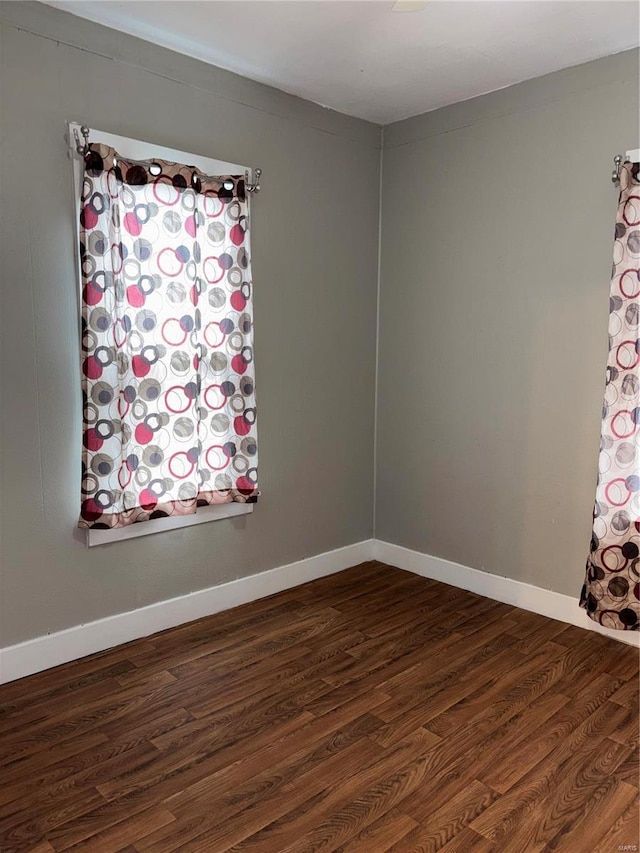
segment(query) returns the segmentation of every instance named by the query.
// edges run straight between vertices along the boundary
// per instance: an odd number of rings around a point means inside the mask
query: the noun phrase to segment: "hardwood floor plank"
[[[490,835],[491,840],[501,842],[506,841],[515,848],[537,851],[553,849],[555,839],[564,838],[581,816],[586,801],[599,797],[602,793],[614,788],[619,783],[612,775],[624,754],[624,748],[612,741],[605,741],[589,751],[581,750],[571,756],[557,769],[548,789],[533,802],[531,810],[518,823],[517,827],[511,827],[506,835]]]
[[[610,851],[631,850],[635,847],[640,849],[640,798],[637,794],[629,806],[619,816],[612,825],[610,825],[611,815],[606,816],[609,822],[602,837],[593,850],[593,853],[610,853]]]
[[[376,853],[385,853],[417,826],[416,822],[401,811],[393,809],[383,815],[380,819],[363,829],[354,837],[340,847],[336,849],[335,853],[362,853],[362,851],[376,851]]]
[[[144,812],[154,808],[163,811],[163,804],[154,798],[144,798],[144,796],[136,796],[116,804],[104,801],[78,815],[73,819],[48,831],[47,836],[49,841],[56,850],[64,850],[85,842],[89,838],[94,837],[100,833],[107,833],[111,828]],[[117,849],[113,846],[111,850]]]
[[[640,750],[637,745],[625,760],[620,765],[617,772],[617,777],[623,781],[638,788],[640,787]]]
[[[640,694],[640,684],[638,678],[634,677],[625,682],[616,693],[612,695],[611,700],[619,704],[630,706],[633,702],[637,702]]]
[[[603,749],[602,742],[624,718],[627,709],[606,701],[563,740],[555,745],[555,749],[527,773],[476,820],[470,827],[494,842],[502,842],[508,838],[511,845],[515,833],[519,833],[530,845],[531,850],[542,850],[552,836],[541,835],[547,830],[542,818],[555,819],[555,813],[550,815],[539,807],[541,803],[551,804],[560,809],[563,805],[562,798],[557,795],[558,786],[572,786],[577,775],[585,785],[584,767],[593,767],[597,780],[608,771],[594,762],[605,760],[609,752],[599,753]],[[569,805],[575,808],[578,801],[574,797]],[[532,825],[537,833],[535,838],[531,837]],[[621,756],[620,744],[615,756]],[[592,790],[587,786],[589,797]]]
[[[320,790],[316,787],[315,793],[309,801],[299,802],[298,783],[295,788],[296,808],[291,810],[281,801],[284,810],[277,819],[268,821],[256,832],[246,836],[229,847],[231,851],[250,850],[254,853],[269,853],[274,850],[283,851],[297,848],[303,838],[320,821],[345,808],[356,795],[366,793],[373,785],[378,796],[381,792],[376,784],[390,791],[414,782],[422,776],[424,762],[422,758],[411,761],[411,757],[427,748],[415,740],[387,751],[379,750],[374,761],[347,775],[341,776],[346,780],[342,786],[334,786],[326,777]],[[201,843],[193,846],[192,852],[204,853],[207,843],[203,838]],[[317,787],[317,779],[313,776],[310,781]]]
[[[598,788],[590,802],[582,806],[578,818],[570,828],[561,830],[545,848],[545,853],[554,853],[558,851],[591,850],[593,845],[609,835],[611,824],[622,813],[632,806],[638,809],[638,794],[636,789],[614,778],[610,778]],[[631,843],[631,847],[638,846],[638,835]]]
[[[1,772],[5,778],[11,777],[13,784],[18,785],[46,769],[73,756],[93,747],[102,745],[108,741],[108,737],[100,731],[81,734],[69,740],[57,744],[44,751],[19,757],[12,761],[8,761]],[[0,787],[0,795],[5,794],[5,789]],[[0,798],[0,802],[6,802],[6,796]],[[11,792],[7,786],[7,793]]]
[[[475,775],[481,779],[493,769],[497,756],[508,754],[518,755],[521,745],[537,737],[537,733],[554,714],[568,702],[567,697],[550,694],[542,697],[505,723],[496,725],[492,731],[479,724],[453,740],[443,740],[433,751],[433,783],[403,802],[403,809],[421,823],[427,820],[443,795],[454,796],[460,786],[460,780],[465,780],[468,768],[472,767]]]
[[[555,750],[560,749],[564,754],[568,740],[588,736],[590,727],[596,727],[600,716],[604,715],[605,719],[613,719],[613,723],[607,727],[607,733],[625,720],[626,716],[624,712],[615,714],[614,707],[621,707],[607,701],[617,688],[620,682],[613,681],[607,676],[599,676],[583,694],[579,704],[572,702],[568,703],[549,719],[537,736],[521,743],[519,749],[514,752],[501,752],[496,756],[492,766],[480,775],[481,780],[490,787],[502,793],[506,793],[541,761],[550,756],[549,761],[554,762],[556,755]]]
[[[430,621],[435,627],[446,613],[446,621],[450,624],[457,622],[458,610],[455,603],[464,602],[460,607],[467,607],[473,614],[473,607],[477,606],[475,602],[465,598],[465,593],[452,587],[445,593],[439,595],[437,591],[414,595],[405,600],[402,607],[395,608],[390,612],[388,607],[383,606],[389,600],[388,595],[380,599],[381,609],[381,618],[370,620],[366,627],[365,633],[371,639],[403,629],[407,623],[415,617],[419,622]]]
[[[528,655],[538,650],[549,641],[555,641],[566,629],[566,624],[552,619],[548,619],[536,628],[524,638],[520,638],[513,648],[523,654]],[[513,629],[509,633],[515,636]]]
[[[37,843],[47,839],[51,831],[87,812],[105,801],[95,789],[87,788],[86,790],[71,797],[60,803],[54,808],[46,810],[33,816],[21,814],[20,819],[4,820],[0,823],[0,850],[4,853],[22,853]]]
[[[623,706],[629,709],[630,712],[626,718],[624,724],[619,727],[611,735],[612,739],[622,744],[627,744],[635,748],[639,745],[640,728],[638,725],[638,708],[639,704],[637,696]]]
[[[506,848],[496,848],[493,843],[476,833],[467,826],[441,849],[440,853],[524,853],[524,851],[510,851]]]
[[[196,720],[204,718],[223,724],[239,720],[244,715],[248,717],[263,712],[273,707],[278,714],[280,708],[289,707],[301,708],[315,698],[325,695],[331,688],[322,677],[327,667],[337,664],[322,660],[314,665],[301,668],[296,666],[285,671],[284,677],[275,684],[266,679],[266,684],[254,693],[251,689],[241,692],[240,696],[229,696],[230,701],[225,701],[221,704],[216,698],[209,701],[187,702],[190,711]],[[337,659],[347,659],[340,652]]]
[[[428,761],[425,756],[431,746],[431,741],[425,731],[414,732],[411,740],[404,743],[411,743],[411,754],[419,756],[389,775],[384,774],[382,779],[367,790],[363,791],[337,811],[330,814],[305,835],[297,838],[282,850],[288,853],[306,853],[311,850],[329,853],[338,849],[369,826],[383,819],[386,814],[398,807],[406,796],[419,788],[424,779],[428,769]]]
[[[165,809],[153,807],[117,823],[110,827],[89,836],[84,840],[69,846],[57,843],[55,849],[57,853],[67,850],[77,853],[100,853],[100,851],[113,851],[122,849],[123,845],[135,843],[160,828],[175,822],[175,817]]]
[[[581,662],[575,660],[576,650],[564,651],[559,647],[549,650],[544,648],[523,659],[512,657],[508,674],[495,676],[448,708],[429,724],[430,729],[441,736],[448,736],[468,723],[471,719],[493,721],[506,719],[517,710],[524,707],[551,687],[567,695],[562,689],[563,676],[566,672],[580,670]]]
[[[128,751],[107,741],[98,748],[81,753],[66,762],[57,764],[28,780],[10,784],[2,787],[2,796],[3,802],[0,808],[0,823],[12,815],[14,820],[19,820],[21,814],[32,815],[50,807],[58,800],[67,798],[74,790],[91,786],[91,778],[101,780],[118,773],[121,766],[126,766],[128,762],[142,761],[153,753],[153,747],[142,744]],[[40,791],[37,803],[33,804],[33,791],[34,785]]]
[[[371,561],[347,570],[0,687],[0,853],[226,853],[437,851],[446,853],[599,853],[638,843],[638,698],[640,688],[638,651],[605,637]]]
[[[231,724],[231,730],[223,729],[217,732],[212,725],[211,731],[175,749],[160,753],[146,764],[129,773],[99,785],[99,789],[107,800],[118,800],[147,789],[166,790],[167,782],[171,780],[171,787],[178,789],[199,780],[208,774],[210,764],[218,753],[226,753],[222,761],[228,760],[229,754],[233,752],[240,735],[235,724]],[[300,725],[302,719],[308,719],[301,711],[290,710],[277,717],[273,715],[266,718],[260,717],[254,718],[252,724],[243,721],[242,740],[249,740],[260,731],[279,729],[280,724],[287,730]]]
[[[505,685],[505,696],[488,704],[473,717],[473,727],[484,734],[483,747],[495,747],[501,755],[512,746],[517,748],[527,737],[531,737],[550,717],[571,701],[568,697],[545,688],[545,674],[544,669],[538,677],[530,678],[516,687]],[[429,723],[426,728],[431,728]]]
[[[312,799],[321,800],[326,794],[328,779],[313,769],[308,773],[294,773],[294,778],[280,782],[279,774],[267,772],[253,783],[250,789],[229,793],[225,801],[218,802],[215,815],[201,805],[182,814],[177,810],[177,822],[172,832],[161,831],[143,840],[139,845],[141,850],[156,853],[173,853],[179,844],[183,853],[198,851],[217,853],[230,850],[249,837],[269,827],[276,836],[276,847],[271,836],[266,843],[266,849],[278,849],[278,830],[286,826],[296,831],[295,818],[299,809],[303,818],[309,816],[308,807],[303,805]],[[379,748],[365,737],[325,760],[327,766],[339,779],[375,778],[379,770],[379,762],[386,757]]]
[[[607,643],[596,645],[587,656],[582,649],[575,649],[569,654],[578,655],[581,659],[582,663],[573,670],[566,673],[558,683],[557,689],[564,694],[570,696],[578,696],[584,689],[588,687],[599,674],[604,674],[617,681],[626,680],[630,677],[628,663],[623,667],[615,667],[610,664],[611,650]],[[553,646],[559,645],[553,641],[548,645]],[[636,666],[636,676],[638,671]]]
[[[614,678],[637,679],[640,668],[640,648],[635,648],[629,645],[621,645],[621,648],[617,649],[615,653],[611,655],[610,644],[605,637],[599,637],[599,639],[605,640],[604,646],[609,652],[605,658],[606,663],[602,669]]]
[[[37,801],[33,802],[33,794],[29,793],[7,803],[0,810],[0,822],[10,819],[17,822],[28,821],[46,815],[68,803],[72,803],[75,797],[90,789],[98,790],[98,785],[102,785],[124,773],[147,763],[157,757],[157,750],[151,745],[143,743],[124,750],[121,744],[108,743],[104,753],[97,756],[97,760],[91,762],[86,766],[87,761],[82,761],[79,765],[81,769],[76,769],[75,765],[65,773],[55,775],[52,781],[47,780],[46,786],[40,786]]]
[[[465,788],[443,806],[430,814],[427,822],[421,824],[402,840],[402,842],[392,849],[392,853],[435,853],[443,848],[497,799],[498,794],[476,780],[472,780]]]
[[[518,615],[517,625],[516,629],[510,632],[513,636],[519,639],[524,639],[529,637],[549,623],[548,618],[537,613],[526,611],[524,612],[520,611]]]
[[[124,660],[126,669],[132,668],[138,655],[142,655],[156,647],[148,640],[144,639],[121,645],[41,672],[27,678],[20,679],[1,686],[1,698],[0,707],[7,707],[10,711],[10,706],[20,702],[28,704],[32,695],[35,699],[48,695],[56,696],[61,691],[67,691],[71,694],[77,689],[82,689],[84,678],[88,677],[90,683],[103,678],[105,669],[110,671]]]
[[[574,625],[567,625],[562,633],[555,638],[554,642],[569,647],[577,645],[585,648],[591,641],[593,635],[587,632],[583,629]]]
[[[366,713],[347,722],[334,717],[329,726],[326,719],[314,722],[316,731],[311,730],[313,726],[305,726],[301,732],[305,737],[294,736],[279,742],[271,751],[271,762],[265,759],[264,750],[262,755],[248,757],[245,761],[226,766],[217,773],[210,775],[165,801],[168,808],[180,816],[198,812],[204,802],[214,799],[218,804],[218,819],[225,807],[229,805],[229,814],[236,813],[239,802],[244,809],[259,795],[262,788],[272,791],[295,781],[298,776],[310,774],[316,768],[320,768],[332,756],[336,756],[368,736],[379,724],[372,715]],[[371,749],[373,755],[382,755],[382,751]],[[260,770],[266,766],[269,770]]]
[[[455,640],[450,643],[444,641],[426,649],[421,660],[408,662],[408,667],[379,682],[380,688],[391,693],[393,698],[383,712],[385,721],[390,721],[398,715],[407,711],[411,706],[419,703],[426,693],[450,684],[486,663],[491,657],[505,651],[512,653],[513,637],[504,633],[500,619],[495,622],[490,623],[467,640],[460,635],[455,635]],[[524,658],[513,653],[518,661]]]
[[[90,671],[79,677],[64,681],[54,689],[42,688],[31,696],[24,696],[20,699],[3,702],[0,708],[0,738],[16,724],[22,728],[28,723],[52,716],[67,707],[74,694],[81,690],[86,700],[105,696],[114,691],[114,684],[119,676],[131,671],[136,671],[136,667],[129,661],[121,661],[110,666],[106,666],[95,671]]]
[[[44,792],[63,780],[75,784],[88,781],[86,774],[81,776],[82,771],[88,770],[99,773],[100,782],[107,781],[108,760],[115,758],[118,773],[124,772],[128,768],[125,759],[130,760],[129,750],[137,748],[143,758],[156,755],[152,749],[154,737],[170,732],[176,727],[193,718],[182,709],[178,709],[156,719],[152,717],[143,724],[127,730],[119,736],[113,731],[109,736],[104,730],[100,733],[105,737],[97,744],[91,744],[87,749],[76,753],[66,761],[59,761],[46,767],[38,766],[34,772],[28,773],[22,767],[19,776],[20,782],[0,787],[0,816],[5,805],[31,796],[34,785]]]
[[[143,712],[149,709],[150,700],[157,694],[147,680],[143,685],[125,689],[113,690],[107,698],[93,699],[79,707],[74,703],[65,711],[52,718],[48,718],[15,730],[1,738],[0,749],[0,764],[12,764],[17,758],[43,750],[77,735],[97,728],[111,721],[129,716],[135,708]],[[156,690],[166,683],[166,679],[159,674],[154,676]]]
[[[270,774],[281,768],[282,773],[296,774],[298,764],[309,770],[318,762],[322,763],[327,754],[349,745],[351,733],[356,735],[355,739],[369,735],[381,724],[368,710],[370,696],[362,696],[319,718],[308,715],[308,721],[278,738],[273,737],[260,749],[255,748],[243,758],[235,754],[233,763],[226,763],[215,772],[184,789],[167,801],[171,808],[180,811],[190,803],[202,797],[209,799],[216,798],[223,793],[249,781],[255,781],[267,767]]]
[[[423,682],[409,689],[390,690],[388,684],[382,688],[392,693],[390,700],[382,705],[376,712],[384,721],[391,724],[400,719],[412,719],[415,725],[426,725],[433,720],[434,724],[432,731],[439,734],[435,721],[440,719],[445,712],[474,692],[484,690],[486,684],[493,680],[492,673],[504,667],[510,668],[522,661],[515,657],[509,646],[509,639],[498,638],[483,648],[481,655],[473,656],[471,664],[453,665],[437,668],[434,674],[425,678]]]

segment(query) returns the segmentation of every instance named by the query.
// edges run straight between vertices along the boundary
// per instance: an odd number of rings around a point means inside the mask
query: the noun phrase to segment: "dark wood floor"
[[[638,776],[638,650],[597,635],[379,564],[368,563],[281,594],[0,687],[0,849],[3,853],[68,851],[173,853],[177,851],[263,851],[267,853],[326,851],[442,851],[446,853],[521,853],[537,851],[612,853],[639,845]]]

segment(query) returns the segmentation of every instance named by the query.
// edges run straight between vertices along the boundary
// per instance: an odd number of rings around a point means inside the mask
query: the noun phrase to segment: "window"
[[[86,157],[76,157],[82,320],[83,448],[81,527],[86,528],[90,545],[250,511],[258,495],[256,421],[248,199],[245,167],[211,160],[92,130]]]

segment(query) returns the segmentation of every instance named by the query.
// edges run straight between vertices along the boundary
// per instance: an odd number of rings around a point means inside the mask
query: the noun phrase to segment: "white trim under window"
[[[190,526],[198,524],[253,513],[253,503],[229,503],[199,507],[196,514],[153,519],[142,523],[119,528],[86,530],[86,543],[89,547]],[[98,130],[91,128],[89,135],[90,141],[104,143],[114,148],[122,157],[137,160],[147,160],[154,158],[195,166],[207,175],[218,175],[252,173],[249,167],[198,155]],[[78,294],[81,294],[81,282],[79,252],[80,236],[80,202],[83,172],[82,161],[75,151],[74,129],[80,133],[80,123],[69,122],[68,127],[72,163],[75,209],[76,264]]]

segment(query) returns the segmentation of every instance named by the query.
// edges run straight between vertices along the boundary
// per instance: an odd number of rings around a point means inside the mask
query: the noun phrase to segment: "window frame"
[[[146,535],[193,526],[198,524],[251,514],[255,503],[227,503],[200,507],[195,514],[154,519],[120,528],[100,529],[86,529],[86,546],[91,547]],[[113,147],[122,157],[137,160],[148,160],[154,158],[195,166],[208,175],[242,174],[251,175],[253,170],[246,166],[199,155],[111,133],[90,127],[89,132],[90,141],[101,142]],[[74,204],[74,229],[76,245],[76,284],[78,319],[80,324],[82,307],[82,283],[80,253],[80,221],[83,168],[82,158],[76,152],[74,130],[80,135],[81,124],[70,120],[68,124],[69,143],[73,174]],[[80,352],[80,366],[82,357]]]

